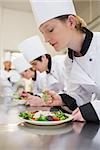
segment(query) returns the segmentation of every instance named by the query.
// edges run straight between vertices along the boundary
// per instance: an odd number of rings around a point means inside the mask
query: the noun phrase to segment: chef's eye
[[[53,32],[54,28],[51,28],[47,30],[50,32]]]
[[[26,73],[28,70],[25,70]]]

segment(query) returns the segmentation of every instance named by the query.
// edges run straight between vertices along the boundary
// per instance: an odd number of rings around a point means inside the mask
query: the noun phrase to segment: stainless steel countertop
[[[23,105],[16,105],[10,97],[1,97],[0,100],[0,150],[23,150],[21,149],[28,150],[55,150],[53,149],[62,150],[99,150],[100,148],[100,128],[98,124],[85,123],[75,122],[71,122],[55,126],[42,126],[30,125],[26,123],[22,123],[20,119],[18,117],[19,112],[22,111],[29,110],[31,111],[43,109],[50,109],[48,108],[42,107],[44,108],[38,107],[27,107]]]

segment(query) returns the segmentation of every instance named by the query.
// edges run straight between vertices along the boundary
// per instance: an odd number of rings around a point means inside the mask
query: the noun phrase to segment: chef
[[[77,85],[78,85],[76,89],[74,86],[74,90],[71,85],[69,89],[71,91],[68,94],[73,93],[74,99],[73,98],[73,97],[69,97],[69,95],[65,94],[58,96],[51,93],[54,99],[59,99],[59,102],[63,102],[73,110],[74,110],[72,114],[73,116],[73,120],[85,121],[91,121],[98,122],[100,119],[100,69],[99,65],[100,63],[100,33],[98,32],[91,32],[91,31],[87,29],[85,22],[83,19],[76,15],[75,9],[72,0],[68,0],[62,1],[62,0],[58,2],[55,0],[51,2],[51,0],[47,0],[47,1],[44,0],[40,2],[31,0],[32,9],[37,22],[37,26],[38,26],[42,34],[44,35],[45,41],[52,45],[56,51],[60,51],[63,48],[67,47],[68,49],[68,59],[65,61],[72,60],[72,65],[70,68],[69,74],[70,86],[72,82],[73,83]],[[81,100],[85,103],[84,104],[78,107],[77,103]]]
[[[6,89],[8,91],[6,91],[8,94],[9,96],[12,92],[16,91],[17,87],[17,84],[20,80],[20,76],[17,72],[17,71],[11,68],[12,64],[11,59],[11,53],[9,52],[5,52],[4,61],[3,63],[4,67],[4,68],[0,70],[0,78],[5,82],[2,82],[2,84]]]
[[[23,55],[19,57],[18,57],[15,59],[14,59],[13,63],[16,69],[20,75],[24,78],[30,80],[28,79],[32,79],[32,91],[34,95],[36,95],[40,94],[43,90],[42,83],[43,85],[42,81],[44,77],[45,79],[45,72],[41,73],[40,74],[37,70],[37,72],[33,69],[32,65],[30,65]]]
[[[41,73],[45,71],[46,72],[43,79],[42,86],[44,87],[43,90],[47,89],[56,91],[58,93],[62,92],[67,89],[67,86],[65,86],[65,78],[64,66],[65,68],[64,62],[66,55],[59,55],[52,57],[48,54],[39,37],[40,36],[36,36],[38,35],[31,37],[25,40],[19,45],[19,49],[23,54],[27,60],[35,69]]]

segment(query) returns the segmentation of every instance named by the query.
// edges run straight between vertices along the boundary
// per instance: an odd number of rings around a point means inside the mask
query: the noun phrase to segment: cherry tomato
[[[53,121],[59,121],[60,119],[60,118],[53,116],[52,115]]]

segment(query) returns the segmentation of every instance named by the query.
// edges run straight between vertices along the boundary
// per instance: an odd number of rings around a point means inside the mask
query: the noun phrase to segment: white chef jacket
[[[67,76],[65,70],[66,70],[65,67],[65,61],[66,55],[57,55],[53,57],[52,56],[51,67],[50,73],[47,74],[46,72],[40,73],[38,71],[37,75],[37,79],[33,84],[35,85],[33,85],[34,87],[32,88],[36,88],[34,90],[38,92],[36,94],[41,92],[46,89],[53,90],[57,92],[57,93],[61,93],[67,90],[66,80]],[[37,91],[36,89],[37,87]]]
[[[75,98],[77,102],[77,104],[81,105],[82,103],[87,105],[84,105],[83,107],[84,111],[88,111],[88,112],[86,113],[90,115],[92,110],[95,111],[96,114],[100,121],[100,32],[95,32],[94,34],[93,32],[93,37],[90,45],[88,50],[84,56],[80,57],[74,57],[73,60],[71,67],[66,71],[69,73],[70,79],[69,77],[70,83],[68,84],[69,88],[67,89],[69,89],[68,94]],[[88,103],[89,101],[92,105],[91,111],[89,111],[90,108],[89,106],[88,108]],[[67,62],[69,61],[66,58]],[[68,59],[70,59],[69,57]],[[87,109],[84,109],[85,108]],[[84,114],[83,115],[84,117]]]
[[[2,78],[6,78],[10,77],[10,74],[11,70],[7,71],[3,69],[1,69],[0,72],[0,77]]]
[[[46,77],[46,72],[39,73],[41,72],[36,71],[36,80],[34,80],[36,81],[32,80],[32,92],[36,95],[40,94],[43,90],[44,88],[45,90],[45,82],[46,78],[45,75]]]
[[[17,71],[13,69],[12,69],[8,71],[7,71],[3,69],[1,69],[0,72],[0,78],[3,80],[2,85],[4,87],[8,87],[8,91],[10,88],[10,92],[12,89],[12,92],[16,91],[18,86],[17,86],[16,82],[17,83],[20,81],[21,77]]]

